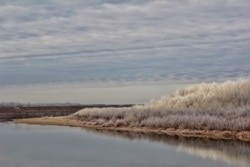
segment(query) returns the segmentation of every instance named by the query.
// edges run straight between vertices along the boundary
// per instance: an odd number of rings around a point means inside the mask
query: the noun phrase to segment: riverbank
[[[230,131],[224,130],[226,131],[218,130],[202,130],[186,129],[182,129],[166,128],[168,129],[159,128],[155,129],[146,127],[136,127],[118,126],[120,127],[114,126],[104,126],[98,125],[94,122],[86,122],[75,119],[73,117],[67,116],[62,116],[58,117],[47,117],[37,118],[21,119],[17,119],[13,121],[16,123],[36,124],[43,125],[52,125],[63,126],[80,127],[84,127],[96,129],[101,130],[108,130],[126,132],[132,132],[149,133],[153,133],[165,135],[176,136],[190,137],[209,138],[214,139],[233,140],[237,140],[250,142],[250,131]]]

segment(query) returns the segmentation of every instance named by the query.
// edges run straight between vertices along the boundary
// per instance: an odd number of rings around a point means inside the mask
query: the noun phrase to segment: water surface
[[[134,167],[153,167],[171,166],[182,167],[186,166],[199,167],[201,166],[206,167],[237,167],[250,165],[250,143],[234,141],[226,141],[197,139],[189,138],[190,139],[175,137],[163,136],[152,134],[147,134],[121,133],[105,131],[97,131],[89,129],[72,128],[68,127],[46,126],[30,125],[7,123],[0,123],[0,166],[9,167],[69,167],[89,166],[98,167],[125,167],[129,166]]]

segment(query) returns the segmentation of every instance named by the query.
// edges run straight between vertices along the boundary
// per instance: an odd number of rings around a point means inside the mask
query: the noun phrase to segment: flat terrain
[[[88,108],[94,108],[113,107],[129,107],[133,105],[73,105],[63,106],[57,105],[59,106],[0,106],[0,122],[8,121],[12,121],[13,119],[30,118],[40,117],[53,116],[64,116],[72,114],[76,112],[81,109]]]

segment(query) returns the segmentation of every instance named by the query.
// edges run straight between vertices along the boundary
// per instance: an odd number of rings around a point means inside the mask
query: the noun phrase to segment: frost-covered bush
[[[101,108],[83,109],[74,114],[75,118],[85,121],[91,121],[103,126],[131,126],[157,128],[170,128],[193,129],[206,129],[210,130],[214,129],[223,130],[250,130],[250,79],[241,79],[243,80],[229,81],[222,83],[204,83],[191,86],[177,91],[173,94],[161,98],[161,99],[142,105],[137,105],[132,107],[122,108]]]

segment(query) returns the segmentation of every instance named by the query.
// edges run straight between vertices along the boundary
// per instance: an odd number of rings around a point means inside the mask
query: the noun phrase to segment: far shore
[[[0,122],[11,121],[14,119],[35,118],[39,117],[54,116],[66,116],[74,113],[82,109],[87,108],[100,108],[111,107],[115,108],[130,107],[134,105],[130,104],[116,105],[106,104],[108,105],[102,104],[83,105],[79,104],[42,104],[34,105],[18,104],[14,104],[12,105],[0,105]]]
[[[102,126],[98,125],[94,122],[87,122],[81,121],[74,119],[69,116],[61,116],[57,117],[47,117],[35,118],[19,119],[15,119],[14,122],[17,123],[33,124],[44,125],[52,125],[63,126],[80,127],[91,128],[101,130],[108,130],[125,132],[129,132],[152,133],[174,136],[192,137],[207,138],[215,139],[230,140],[238,140],[243,141],[250,142],[250,131],[230,131],[224,130],[226,131],[216,130],[206,130],[184,129],[177,129],[171,128],[165,129],[159,128],[155,129],[146,127],[131,127],[121,126],[117,127],[113,126]]]

